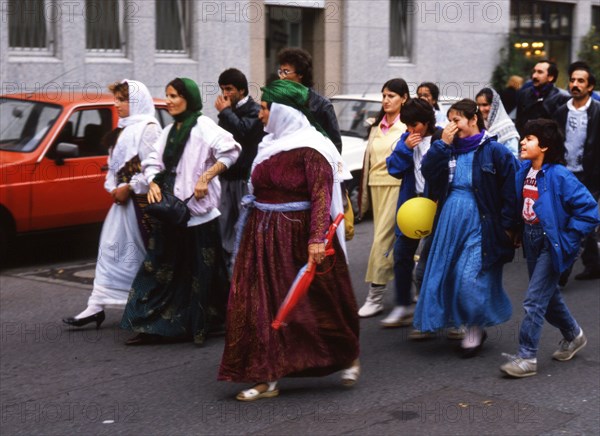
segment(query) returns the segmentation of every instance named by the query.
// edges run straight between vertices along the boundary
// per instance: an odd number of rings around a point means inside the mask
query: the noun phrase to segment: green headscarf
[[[309,108],[309,88],[299,83],[288,80],[275,80],[268,85],[261,88],[263,93],[260,101],[271,103],[276,103],[286,105],[296,109],[303,113],[311,124],[321,133],[326,137],[329,137],[317,121]]]
[[[201,110],[203,106],[200,90],[197,84],[192,80],[188,78],[176,78],[183,83],[184,89],[180,95],[186,100],[187,106],[185,111],[174,116],[176,124],[181,123],[178,130],[175,125],[171,129],[168,135],[166,145],[163,154],[162,159],[166,169],[156,175],[154,182],[161,185],[165,178],[173,169],[177,167],[192,129],[196,124],[198,119],[202,114]]]

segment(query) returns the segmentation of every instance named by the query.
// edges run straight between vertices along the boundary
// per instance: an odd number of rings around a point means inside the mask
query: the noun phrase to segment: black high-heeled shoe
[[[84,318],[79,318],[79,319],[72,317],[67,318],[63,318],[63,323],[71,326],[80,327],[88,324],[94,322],[96,323],[96,329],[99,329],[102,323],[105,319],[105,314],[104,310],[103,310],[95,314]]]

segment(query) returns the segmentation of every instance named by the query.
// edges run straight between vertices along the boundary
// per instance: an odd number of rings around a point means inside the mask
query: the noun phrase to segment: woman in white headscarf
[[[326,138],[308,110],[308,88],[293,81],[277,80],[263,88],[259,116],[268,134],[259,145],[251,176],[251,198],[245,197],[247,219],[241,231],[238,254],[235,261],[228,305],[225,347],[218,378],[224,381],[253,383],[253,387],[240,392],[236,398],[242,402],[278,396],[277,380],[284,377],[323,376],[340,370],[343,385],[351,386],[359,377],[359,325],[356,305],[343,244],[345,239],[343,225],[333,240],[334,256],[325,258],[325,235],[333,217],[343,211],[340,181],[350,175],[333,143]],[[271,326],[300,268],[307,263],[318,269],[306,295],[297,302],[280,329],[275,330]]]
[[[104,222],[100,239],[93,289],[86,309],[76,316],[63,319],[64,324],[78,327],[95,322],[98,329],[105,318],[104,307],[121,307],[126,304],[132,282],[146,254],[146,244],[150,223],[143,210],[147,202],[148,183],[141,171],[141,162],[154,150],[153,145],[159,137],[162,130],[159,123],[154,116],[155,108],[151,94],[143,83],[131,80],[125,80],[109,85],[109,90],[114,94],[116,107],[119,117],[118,128],[108,134],[103,140],[109,148],[108,169],[104,186],[115,201]]]
[[[476,102],[481,112],[484,119],[485,127],[490,136],[497,136],[497,141],[507,147],[513,154],[516,158],[520,158],[519,136],[518,132],[513,122],[506,111],[499,95],[496,91],[490,88],[482,88],[476,96]]]

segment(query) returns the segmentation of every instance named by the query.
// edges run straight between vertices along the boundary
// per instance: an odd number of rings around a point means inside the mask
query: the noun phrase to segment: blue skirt
[[[415,312],[414,327],[422,331],[433,331],[449,327],[472,326],[490,326],[502,323],[510,319],[512,312],[511,303],[502,286],[502,263],[495,265],[488,269],[482,270],[482,230],[476,200],[470,188],[463,186],[454,186],[441,212],[427,263],[425,275]]]

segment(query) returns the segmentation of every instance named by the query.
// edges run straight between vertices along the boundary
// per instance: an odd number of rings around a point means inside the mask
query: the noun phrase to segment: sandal
[[[350,367],[345,369],[341,371],[341,379],[344,386],[350,387],[354,385],[357,381],[360,375],[360,363],[357,358]]]
[[[241,401],[254,401],[263,398],[270,398],[275,397],[279,395],[279,391],[277,388],[277,381],[272,382],[265,382],[256,384],[252,388],[239,392],[235,399]],[[262,392],[255,388],[262,385],[267,385],[267,390]]]

